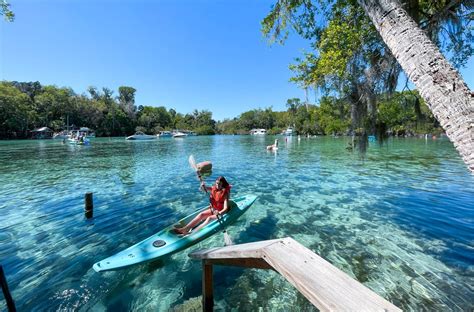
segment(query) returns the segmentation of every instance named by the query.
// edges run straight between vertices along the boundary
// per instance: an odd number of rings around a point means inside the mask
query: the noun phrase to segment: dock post
[[[214,304],[213,299],[213,269],[212,264],[207,263],[206,260],[202,260],[203,276],[202,280],[203,294],[202,301],[203,307],[203,311],[208,312],[212,312]]]
[[[93,193],[91,192],[87,192],[85,195],[85,208],[84,213],[85,211],[85,216],[87,219],[92,218],[93,214]]]
[[[7,306],[9,312],[15,312],[16,310],[14,303],[14,302],[10,293],[6,279],[4,273],[2,265],[0,265],[0,282],[4,296]]]

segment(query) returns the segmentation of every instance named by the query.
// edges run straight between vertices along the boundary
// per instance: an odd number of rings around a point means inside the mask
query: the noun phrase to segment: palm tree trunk
[[[449,63],[434,44],[405,11],[398,0],[357,0],[372,21],[383,39],[409,78],[415,85],[433,113],[460,154],[471,172],[474,173],[474,95],[467,86],[460,75]]]

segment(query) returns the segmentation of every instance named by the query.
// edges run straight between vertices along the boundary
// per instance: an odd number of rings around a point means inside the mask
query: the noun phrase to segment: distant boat
[[[267,131],[266,129],[254,129],[250,130],[250,135],[266,135]]]
[[[77,134],[78,132],[78,136],[85,136],[89,138],[95,138],[95,131],[87,127],[82,127],[78,129],[80,130],[73,130],[67,131],[69,130],[64,130],[60,132],[53,135],[53,139],[69,139],[71,138],[73,133]]]
[[[63,140],[70,139],[72,136],[72,131],[70,130],[69,123],[69,115],[67,115],[67,126],[66,130],[61,131],[53,134],[53,139],[59,139]]]
[[[184,131],[180,131],[182,132],[188,136],[196,136],[196,133],[194,131],[186,130],[182,130]]]
[[[71,135],[70,131],[64,130],[63,131],[56,133],[53,135],[53,139],[68,139],[72,136]]]
[[[90,145],[90,141],[88,137],[87,136],[85,131],[75,130],[77,131],[71,131],[69,136],[68,141],[69,144],[78,145]],[[63,141],[64,143],[66,139],[64,137]]]
[[[174,132],[173,134],[173,138],[182,138],[187,136],[187,134],[182,132],[177,131],[179,132]]]
[[[32,131],[32,139],[52,139],[53,137],[53,131],[47,127],[40,127],[42,128],[38,128]]]
[[[173,136],[171,132],[169,131],[160,131],[160,133],[156,135],[159,137],[171,137]]]
[[[81,127],[79,130],[80,135],[84,135],[90,138],[95,138],[96,135],[95,134],[94,130],[91,129],[87,127]]]
[[[293,136],[295,133],[293,128],[292,127],[288,127],[284,132],[284,135],[289,136]]]
[[[150,140],[157,139],[157,136],[153,135],[149,135],[142,133],[144,132],[138,131],[135,134],[127,137],[126,140]]]

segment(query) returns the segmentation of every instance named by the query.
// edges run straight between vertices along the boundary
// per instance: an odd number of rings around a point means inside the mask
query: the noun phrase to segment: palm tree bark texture
[[[372,21],[377,30],[409,78],[413,82],[431,110],[462,157],[471,172],[474,173],[474,95],[463,80],[461,76],[445,58],[439,50],[402,7],[398,0],[357,0]]]

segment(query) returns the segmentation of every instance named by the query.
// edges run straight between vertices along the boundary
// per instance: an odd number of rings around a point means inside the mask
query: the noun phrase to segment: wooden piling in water
[[[212,264],[209,264],[205,262],[207,261],[203,261],[202,265],[203,271],[202,285],[203,293],[202,299],[203,311],[208,312],[212,312],[213,310],[214,303],[213,296],[213,268]]]
[[[2,265],[0,265],[0,282],[4,296],[7,306],[9,312],[15,312],[16,310],[14,302],[10,293],[6,279],[4,273]]]
[[[92,218],[93,214],[93,193],[91,192],[87,192],[85,195],[85,207],[84,209],[85,217],[89,219],[90,218]]]

